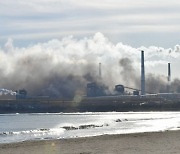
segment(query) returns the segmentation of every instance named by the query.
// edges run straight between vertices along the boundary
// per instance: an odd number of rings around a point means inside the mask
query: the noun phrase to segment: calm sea
[[[72,138],[81,137],[94,136],[106,134],[124,134],[144,132],[151,132],[171,130],[176,130],[180,129],[180,112],[119,112],[91,113],[61,113],[53,114],[49,113],[29,114],[0,114],[0,143],[4,143],[19,142],[29,140],[42,140],[53,139]]]

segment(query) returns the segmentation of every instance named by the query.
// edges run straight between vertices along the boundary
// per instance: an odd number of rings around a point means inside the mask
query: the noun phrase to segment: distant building
[[[25,89],[21,89],[17,92],[16,97],[16,99],[23,99],[27,98],[27,91]]]
[[[87,86],[87,96],[90,97],[104,96],[108,95],[106,93],[107,90],[108,92],[108,87],[107,87],[104,85],[98,84],[94,82],[90,83],[88,83]]]

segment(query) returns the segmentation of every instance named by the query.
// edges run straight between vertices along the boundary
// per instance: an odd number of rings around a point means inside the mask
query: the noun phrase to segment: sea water
[[[180,129],[180,112],[98,112],[88,113],[57,113],[55,114],[51,113],[17,114],[0,114],[0,143],[5,143],[20,142],[28,140],[39,140],[56,139],[73,138],[95,136],[107,134],[127,134],[131,133],[154,132],[170,130],[176,130]]]

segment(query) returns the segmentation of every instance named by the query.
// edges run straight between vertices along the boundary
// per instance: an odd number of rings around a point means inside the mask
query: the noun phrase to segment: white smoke
[[[4,48],[0,48],[0,87],[10,89],[16,90],[24,88],[32,95],[47,95],[49,94],[62,96],[66,95],[65,93],[73,94],[80,90],[85,90],[86,84],[94,80],[98,77],[98,65],[100,61],[102,65],[102,72],[103,82],[111,88],[113,88],[115,84],[123,84],[134,87],[139,88],[140,86],[137,80],[140,75],[140,51],[145,50],[145,57],[146,73],[166,76],[167,68],[167,63],[171,61],[174,72],[176,69],[176,78],[180,77],[180,72],[177,68],[180,63],[180,46],[176,45],[173,49],[166,49],[158,47],[146,47],[134,48],[128,45],[121,43],[114,44],[106,37],[101,33],[96,33],[93,37],[78,39],[71,36],[63,38],[62,40],[55,39],[47,42],[33,45],[24,48],[15,47],[13,44],[13,40],[9,40],[5,45]],[[126,68],[120,64],[119,61],[125,58],[130,59],[132,71],[124,73]],[[137,79],[133,82],[133,77]]]
[[[0,89],[0,95],[8,95],[8,94],[12,95],[16,95],[16,92],[12,91],[13,90],[4,89]]]

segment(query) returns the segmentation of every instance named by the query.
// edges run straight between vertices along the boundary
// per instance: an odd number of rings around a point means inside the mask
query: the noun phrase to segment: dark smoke
[[[149,74],[147,75],[146,76],[146,92],[149,93],[163,93],[167,92],[167,82],[165,77],[161,76],[157,76],[153,74]]]
[[[64,64],[60,62],[53,66],[53,59],[51,55],[43,54],[45,55],[37,56],[31,55],[25,56],[18,58],[14,66],[14,71],[7,75],[6,75],[4,70],[2,70],[0,76],[1,80],[0,83],[2,87],[7,87],[7,89],[13,89],[14,91],[20,89],[27,89],[28,95],[33,96],[49,96],[55,98],[73,98],[78,92],[82,93],[85,92],[86,84],[93,81],[97,80],[97,76],[95,76],[93,68],[96,67],[91,64],[84,64],[72,65]],[[81,71],[76,73],[77,70],[81,70]]]
[[[73,65],[69,64],[65,64],[60,62],[53,66],[53,57],[47,54],[43,54],[45,55],[37,56],[31,55],[20,57],[16,61],[14,66],[14,71],[7,75],[4,69],[1,70],[0,79],[1,77],[1,86],[9,89],[16,90],[24,88],[28,91],[28,95],[33,96],[49,96],[55,98],[73,98],[78,92],[86,94],[86,84],[90,82],[95,82],[99,85],[108,86],[104,84],[107,82],[100,79],[96,73],[95,69],[98,67],[91,63],[87,64],[78,64],[74,63]],[[119,60],[120,69],[121,69],[120,75],[122,79],[124,85],[139,89],[140,89],[140,74],[136,71],[132,60],[128,58],[123,58]],[[167,92],[167,81],[166,77],[158,76],[151,74],[146,74],[146,91],[152,93]],[[180,79],[177,79],[171,82],[171,91],[180,92]]]
[[[68,76],[56,76],[54,75],[48,82],[47,86],[46,87],[42,87],[42,90],[36,93],[39,95],[47,95],[52,97],[69,98],[73,98],[77,90],[82,91],[84,91],[85,85],[85,79],[84,81],[82,77],[70,75]]]
[[[121,60],[120,58],[119,64],[121,69],[121,73],[120,74],[123,80],[123,84],[130,87],[140,89],[140,74],[138,75],[133,66],[133,62],[131,59],[127,58],[122,58]],[[167,77],[153,74],[152,73],[150,74],[146,74],[146,79],[145,77],[146,83],[146,92],[149,93],[167,93],[168,91],[168,86]],[[170,88],[170,92],[176,92],[180,93],[180,81],[179,79],[175,79],[175,80],[171,82]]]
[[[171,83],[170,88],[171,91],[174,92],[180,93],[180,79],[173,79],[175,80]]]
[[[38,44],[23,48],[14,47],[11,39],[2,49],[0,46],[0,55],[1,59],[0,64],[0,89],[7,89],[15,91],[23,88],[27,90],[29,96],[40,96],[44,95],[57,98],[73,98],[77,93],[86,94],[86,83],[95,82],[101,87],[106,87],[108,86],[111,92],[114,90],[114,85],[119,84],[140,89],[140,65],[138,66],[140,54],[138,53],[138,49],[120,43],[114,44],[100,33],[96,33],[92,38],[87,38],[79,40],[70,37],[64,38],[61,40],[52,40],[46,43]],[[163,62],[167,60],[167,54],[173,61],[176,57],[176,64],[179,64],[179,44],[170,54],[167,50],[162,48],[160,52],[155,51],[154,47],[144,49],[149,57],[149,61],[154,61],[156,65],[161,64],[161,57]],[[146,73],[146,90],[150,92],[166,92],[167,82],[166,77],[156,76],[152,74],[148,75]],[[171,82],[171,91],[180,92],[180,80],[178,79]],[[102,80],[98,76],[98,65],[100,61],[102,64]],[[119,56],[124,58],[119,60]],[[119,66],[117,66],[117,62],[119,62]]]
[[[139,77],[133,66],[133,61],[131,59],[127,58],[122,58],[119,60],[120,70],[121,68],[120,76],[122,77],[123,83],[124,84],[127,86],[133,86],[140,87]]]

